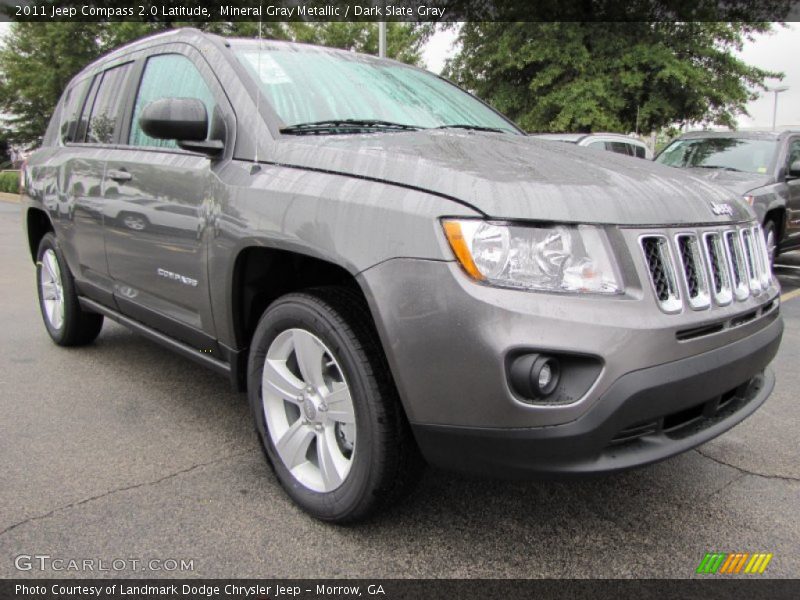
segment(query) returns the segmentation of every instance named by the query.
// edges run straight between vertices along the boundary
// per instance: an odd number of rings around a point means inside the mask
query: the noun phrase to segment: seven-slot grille
[[[669,313],[681,312],[683,305],[679,283],[680,279],[689,306],[695,310],[702,310],[714,304],[721,306],[729,304],[735,299],[741,301],[752,295],[757,295],[769,287],[772,277],[764,236],[760,226],[750,226],[720,231],[716,230],[701,232],[679,232],[671,238],[664,234],[645,235],[639,238],[655,295],[661,309]]]

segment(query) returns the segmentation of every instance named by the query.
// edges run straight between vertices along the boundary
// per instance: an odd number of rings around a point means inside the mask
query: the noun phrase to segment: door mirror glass
[[[151,102],[145,106],[139,118],[139,124],[144,134],[157,139],[197,142],[205,141],[208,131],[208,117],[205,106],[202,101],[194,98],[163,98]]]

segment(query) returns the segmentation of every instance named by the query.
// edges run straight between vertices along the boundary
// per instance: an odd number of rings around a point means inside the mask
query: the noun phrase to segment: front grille
[[[756,244],[753,238],[753,232],[750,228],[740,231],[741,234],[750,289],[755,293],[761,292],[760,265],[760,258],[756,254]]]
[[[744,255],[741,243],[741,237],[737,231],[728,231],[725,235],[728,258],[731,267],[734,290],[734,294],[737,300],[745,300],[749,295],[749,288],[746,279],[746,268],[744,260]]]
[[[655,294],[662,308],[668,312],[675,312],[680,310],[680,298],[676,282],[674,269],[669,250],[668,242],[666,236],[648,236],[641,239],[642,247],[644,252]]]
[[[762,231],[757,225],[719,230],[677,233],[673,238],[660,234],[641,236],[640,241],[655,296],[661,309],[669,313],[679,312],[683,309],[682,295],[686,295],[686,302],[692,310],[704,310],[714,305],[724,306],[735,300],[742,301],[767,289],[772,281],[772,276]]]
[[[710,306],[710,300],[708,292],[708,282],[706,276],[706,271],[703,264],[703,257],[695,234],[679,234],[676,239],[679,251],[680,260],[687,289],[689,305],[696,310]]]
[[[709,272],[711,272],[713,283],[713,294],[715,302],[721,306],[729,304],[732,299],[731,277],[727,257],[720,233],[716,232],[709,232],[704,235]]]

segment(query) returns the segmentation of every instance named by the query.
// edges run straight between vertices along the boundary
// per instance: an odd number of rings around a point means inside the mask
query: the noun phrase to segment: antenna
[[[262,30],[262,14],[263,8],[261,2],[259,4],[258,39],[257,69],[256,84],[257,89],[256,106],[256,118],[261,120],[260,110],[261,88],[261,82],[260,80],[262,72],[261,66],[262,44],[263,39]],[[260,169],[258,162],[259,162],[258,152],[260,143],[258,137],[255,138],[254,165],[251,174]],[[258,127],[256,127],[255,131],[258,131]]]

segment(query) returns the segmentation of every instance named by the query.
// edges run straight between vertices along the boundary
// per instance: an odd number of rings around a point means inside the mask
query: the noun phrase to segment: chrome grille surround
[[[695,310],[701,310],[710,306],[709,284],[703,257],[696,234],[690,233],[680,233],[675,236],[678,251],[677,253],[687,292],[687,300],[691,308]]]
[[[703,236],[707,263],[706,266],[708,270],[712,275],[712,293],[715,303],[719,306],[725,306],[731,303],[733,299],[733,292],[731,284],[731,275],[727,255],[721,235],[718,231],[704,233]]]
[[[682,304],[675,274],[674,262],[671,255],[671,251],[668,239],[665,235],[641,236],[640,242],[650,274],[651,285],[661,309],[668,313],[676,313],[681,311]]]
[[[639,240],[652,289],[661,310],[671,314],[681,312],[686,304],[691,310],[700,311],[718,306],[722,307],[758,296],[770,288],[773,280],[763,233],[759,225],[747,224],[666,233],[640,234]]]
[[[733,282],[734,296],[736,300],[742,301],[748,298],[750,292],[747,277],[747,272],[741,238],[737,230],[726,231],[724,237],[726,241],[726,249]]]

